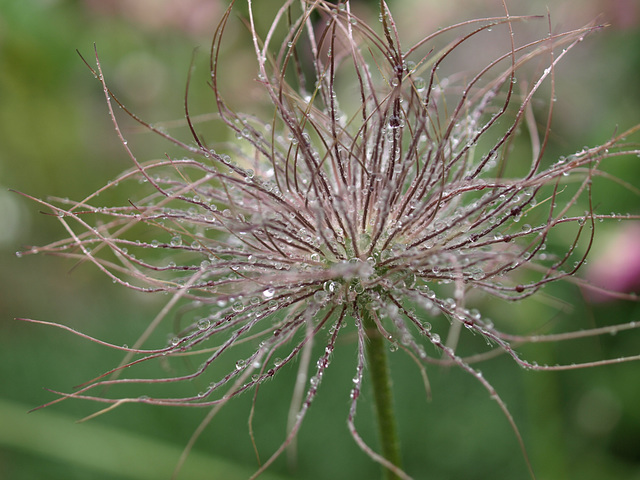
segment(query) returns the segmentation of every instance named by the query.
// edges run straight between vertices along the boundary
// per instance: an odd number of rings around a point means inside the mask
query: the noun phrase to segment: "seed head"
[[[476,377],[501,407],[519,438],[514,422],[496,391],[472,364],[473,359],[457,355],[458,338],[467,331],[486,339],[491,352],[505,352],[524,368],[546,370],[577,367],[540,366],[520,357],[512,345],[516,342],[559,340],[552,335],[520,336],[499,330],[476,306],[490,296],[512,303],[534,295],[549,283],[564,279],[582,283],[574,275],[586,259],[598,221],[607,218],[592,207],[592,183],[602,161],[640,152],[636,146],[622,141],[639,127],[554,161],[547,154],[555,94],[555,66],[597,26],[549,34],[525,44],[516,44],[514,31],[526,17],[508,15],[464,22],[438,31],[405,48],[388,7],[381,1],[379,25],[369,25],[353,15],[348,2],[336,5],[323,1],[285,2],[266,32],[258,31],[249,1],[249,25],[257,61],[257,80],[270,112],[237,113],[224,101],[219,82],[223,67],[218,61],[231,11],[227,10],[216,31],[211,52],[211,85],[221,120],[238,140],[212,148],[198,132],[186,101],[186,121],[196,144],[185,143],[133,115],[109,89],[99,62],[93,71],[102,83],[116,130],[134,166],[104,188],[137,182],[136,196],[122,206],[94,207],[97,192],[78,203],[47,203],[70,236],[41,250],[92,262],[114,280],[136,290],[172,294],[167,305],[153,322],[153,329],[175,307],[190,308],[188,324],[161,347],[143,348],[147,335],[130,348],[125,363],[64,397],[87,398],[109,403],[138,402],[166,405],[219,406],[270,378],[320,342],[325,346],[313,367],[301,360],[305,386],[293,406],[295,414],[283,447],[291,442],[318,390],[343,326],[355,326],[358,341],[349,422],[357,443],[375,459],[384,463],[360,438],[353,423],[365,366],[364,344],[374,329],[394,350],[403,349],[421,365],[456,365]],[[93,394],[99,387],[135,383],[179,383],[204,375],[223,358],[231,358],[246,343],[253,347],[198,396],[101,398]],[[115,103],[139,123],[185,151],[185,157],[140,162],[121,131],[114,110]],[[125,367],[200,351],[206,360],[189,374],[155,379],[119,378]],[[480,38],[490,41],[500,51],[481,66],[462,69],[455,61],[460,52],[475,54]],[[603,329],[565,334],[568,338],[605,333]],[[517,134],[528,128],[529,145]],[[606,332],[635,327],[628,324],[609,328]],[[282,451],[280,447],[260,472]]]

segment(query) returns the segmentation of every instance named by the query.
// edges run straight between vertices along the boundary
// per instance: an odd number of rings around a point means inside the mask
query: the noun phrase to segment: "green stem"
[[[388,346],[371,317],[369,310],[365,306],[362,310],[364,326],[368,340],[366,348],[366,353],[374,395],[375,409],[383,457],[396,466],[401,467],[401,454],[395,415],[393,409],[393,401],[390,372],[387,357],[387,350]],[[388,480],[398,480],[398,476],[388,469],[384,468],[383,479]]]

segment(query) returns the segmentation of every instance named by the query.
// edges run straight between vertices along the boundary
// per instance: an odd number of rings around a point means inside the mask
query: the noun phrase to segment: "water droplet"
[[[177,236],[172,237],[170,243],[173,246],[181,246],[182,244],[182,237],[179,235],[175,235]]]
[[[242,312],[244,309],[244,305],[242,301],[235,301],[237,302],[233,303],[232,308],[234,312]]]
[[[327,298],[328,294],[323,290],[319,290],[314,293],[314,297],[315,301],[320,302],[322,302]]]
[[[357,294],[361,294],[364,293],[365,289],[363,285],[358,281],[356,280],[350,287],[351,290]]]
[[[324,282],[323,287],[324,291],[328,293],[332,293],[336,291],[338,287],[339,286],[337,282],[329,280],[329,281]]]
[[[269,299],[273,297],[275,293],[275,289],[271,287],[269,287],[262,292],[262,295],[267,299]]]

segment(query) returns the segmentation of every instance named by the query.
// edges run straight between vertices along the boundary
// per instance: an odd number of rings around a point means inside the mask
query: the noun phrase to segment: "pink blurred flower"
[[[640,290],[640,223],[627,224],[619,230],[601,253],[588,267],[586,273],[587,280],[595,286],[616,292],[627,293]],[[603,302],[615,299],[614,295],[608,294],[606,292],[589,289],[586,293],[587,298],[593,302]]]
[[[216,0],[137,0],[133,2],[126,0],[84,0],[87,7],[98,14],[120,16],[151,30],[169,27],[193,35],[208,34],[214,26],[222,11],[220,2]]]

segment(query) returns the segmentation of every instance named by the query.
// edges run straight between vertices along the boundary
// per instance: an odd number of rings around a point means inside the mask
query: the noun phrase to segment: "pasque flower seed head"
[[[353,423],[367,362],[366,345],[378,338],[385,349],[407,351],[423,371],[427,365],[455,365],[474,376],[498,403],[520,440],[514,421],[497,392],[472,363],[478,358],[458,356],[457,345],[466,331],[486,339],[491,350],[504,352],[525,369],[547,370],[585,366],[544,366],[520,357],[513,344],[534,341],[555,341],[634,328],[631,324],[555,335],[519,336],[501,330],[482,314],[480,303],[490,297],[514,303],[531,296],[551,282],[572,278],[585,260],[599,220],[610,216],[597,213],[592,204],[592,181],[604,161],[640,152],[628,139],[639,127],[555,161],[547,153],[555,95],[555,67],[583,38],[599,28],[592,25],[518,44],[513,31],[528,17],[505,15],[468,21],[438,31],[407,47],[386,4],[381,1],[379,24],[371,25],[353,15],[349,2],[285,1],[265,32],[257,26],[250,0],[248,22],[257,61],[256,80],[270,112],[238,113],[224,99],[219,79],[229,67],[219,58],[232,7],[225,13],[216,31],[211,52],[210,81],[219,116],[236,140],[213,148],[198,132],[186,98],[186,121],[196,144],[187,144],[132,114],[109,88],[99,61],[93,71],[103,86],[116,131],[134,166],[104,188],[140,181],[136,195],[120,206],[94,207],[98,192],[79,202],[46,202],[68,233],[68,238],[37,250],[92,262],[115,281],[139,291],[168,293],[172,297],[149,328],[154,330],[175,306],[192,307],[192,322],[159,347],[148,348],[146,333],[128,352],[124,363],[61,398],[87,398],[112,404],[136,402],[178,406],[221,406],[239,394],[255,388],[297,359],[300,370],[288,435],[257,472],[263,471],[293,440],[331,362],[342,328],[347,324],[356,330],[356,357],[348,418],[351,433],[364,451],[399,477],[409,477],[387,453],[378,454],[361,438]],[[100,398],[101,387],[138,383],[174,384],[202,376],[227,357],[235,360],[232,368],[214,379],[200,395]],[[140,162],[119,126],[116,105],[142,125],[184,150],[185,157]],[[123,376],[127,367],[200,351],[204,362],[187,374],[153,379]],[[461,53],[482,58],[478,38],[495,46],[485,64],[461,67],[456,58]],[[594,362],[589,365],[635,360],[635,356]],[[320,355],[312,359],[313,344],[325,344]],[[252,346],[242,358],[233,357],[247,343]],[[517,133],[528,128],[529,146]]]

